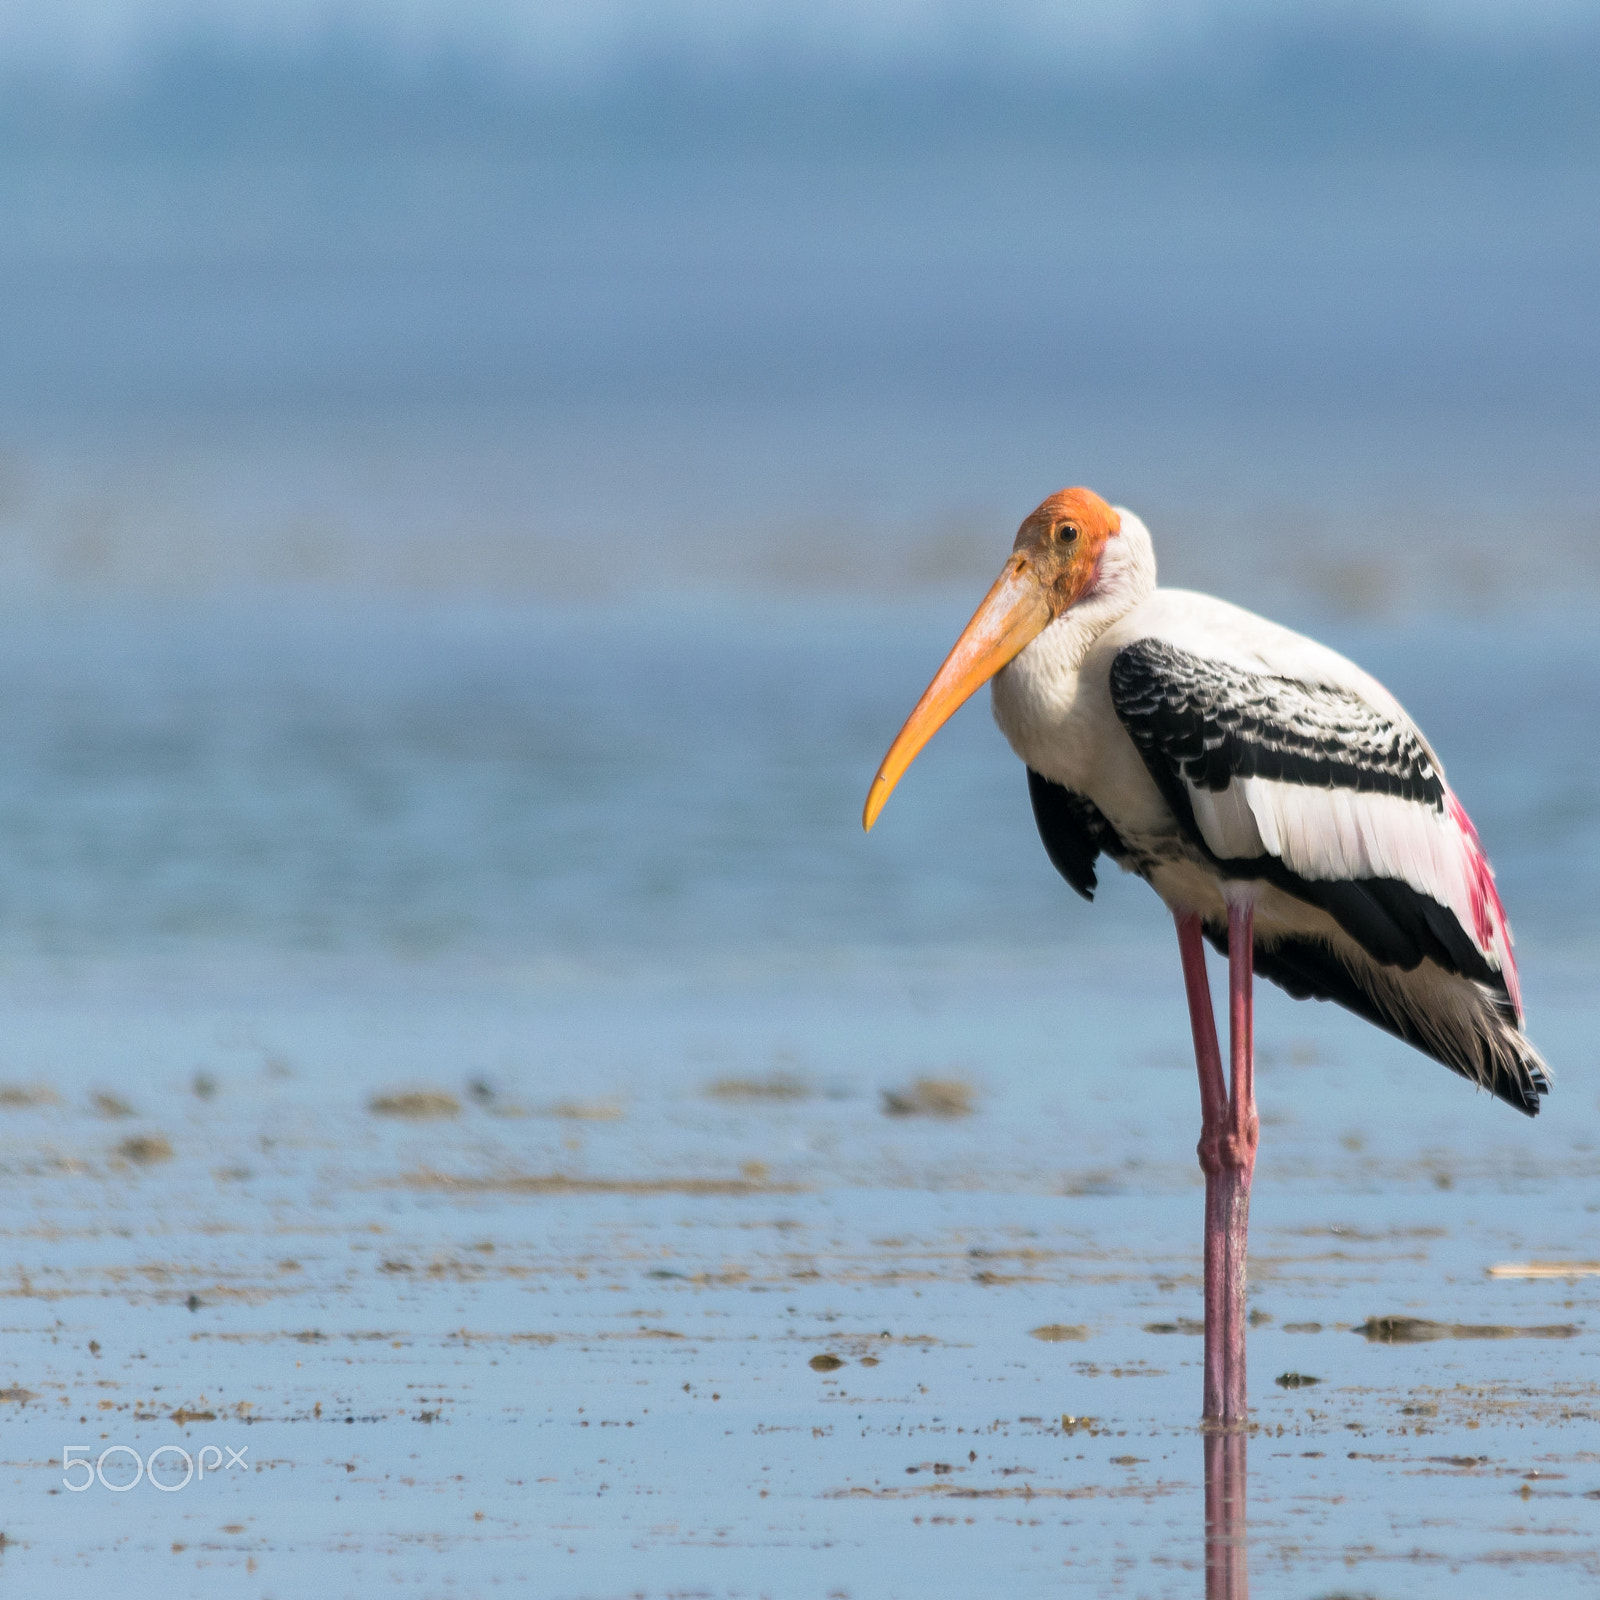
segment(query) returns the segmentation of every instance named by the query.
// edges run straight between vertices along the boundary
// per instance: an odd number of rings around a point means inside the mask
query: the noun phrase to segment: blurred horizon
[[[293,7],[84,0],[77,6],[12,7],[0,22],[0,155],[335,156],[410,153],[494,160],[683,153],[719,158],[972,153],[1007,146],[1037,154],[1140,157],[1173,152],[1272,162],[1291,156],[1593,161],[1600,150],[1600,109],[1591,90],[1600,56],[1600,16],[1574,3],[1387,6],[1112,0],[1066,12],[1028,6],[882,4],[815,8],[700,4],[369,6],[312,1]]]
[[[891,595],[979,582],[1030,505],[1065,482],[1085,481],[1148,517],[1171,577],[1257,604],[1364,612],[1482,604],[1486,584],[1549,597],[1597,584],[1600,220],[1600,21],[1578,6],[1108,3],[1093,7],[835,6],[201,5],[83,3],[10,8],[0,27],[0,340],[0,567],[13,600],[83,591],[176,596],[267,588],[597,599],[625,592]]]
[[[1582,0],[1397,0],[1382,6],[1338,0],[1088,0],[1069,8],[1016,0],[831,0],[820,2],[724,0],[408,0],[402,5],[346,0],[15,0],[0,19],[0,63],[101,89],[148,76],[169,60],[202,54],[273,67],[332,51],[357,52],[403,76],[415,76],[443,60],[530,84],[589,84],[651,66],[684,65],[704,77],[764,71],[781,61],[826,72],[1019,72],[1035,78],[1086,65],[1131,78],[1194,62],[1237,69],[1288,41],[1340,41],[1371,57],[1388,56],[1390,75],[1406,64],[1395,48],[1408,42],[1441,54],[1500,56],[1523,50],[1551,56],[1596,32],[1596,18]]]
[[[1004,965],[1020,944],[1167,933],[1137,885],[1080,908],[1040,863],[1017,770],[979,705],[962,715],[869,843],[856,822],[869,772],[1037,501],[1066,482],[1086,482],[1150,523],[1164,578],[1250,605],[1353,651],[1425,719],[1491,848],[1517,923],[1575,950],[1591,937],[1595,819],[1589,614],[1600,587],[1600,23],[1578,7],[1111,4],[1081,9],[906,4],[814,7],[88,3],[0,15],[0,729],[0,945],[14,961],[282,952],[406,962],[663,963],[684,975],[736,958],[773,975],[859,947],[935,950],[966,939]]]

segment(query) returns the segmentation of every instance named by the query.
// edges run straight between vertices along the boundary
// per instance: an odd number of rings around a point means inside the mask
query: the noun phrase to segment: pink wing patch
[[[1523,1019],[1523,1010],[1509,924],[1495,884],[1493,870],[1482,848],[1475,826],[1453,792],[1447,791],[1445,798],[1449,817],[1459,831],[1464,857],[1464,876],[1469,897],[1470,931],[1477,945],[1488,957],[1498,962],[1519,1021]]]

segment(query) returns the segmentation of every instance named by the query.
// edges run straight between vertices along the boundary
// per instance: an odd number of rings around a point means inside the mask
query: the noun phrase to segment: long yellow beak
[[[1026,647],[1051,622],[1053,614],[1046,591],[1025,555],[1013,555],[891,745],[868,791],[863,814],[863,828],[871,830],[894,787],[920,751],[956,710]]]

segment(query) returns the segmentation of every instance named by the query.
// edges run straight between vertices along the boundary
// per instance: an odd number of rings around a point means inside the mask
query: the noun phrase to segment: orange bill
[[[898,781],[927,742],[965,701],[1021,652],[1052,620],[1053,612],[1045,586],[1024,554],[1012,556],[890,747],[870,787],[863,814],[863,827],[870,830]]]

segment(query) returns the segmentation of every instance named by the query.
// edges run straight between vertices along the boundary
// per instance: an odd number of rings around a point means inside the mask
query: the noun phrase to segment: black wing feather
[[[1275,856],[1220,859],[1207,845],[1195,821],[1188,785],[1220,793],[1236,778],[1257,777],[1309,787],[1394,795],[1439,810],[1446,794],[1442,777],[1416,733],[1350,692],[1259,673],[1192,654],[1155,638],[1124,646],[1111,662],[1110,685],[1114,708],[1192,845],[1229,877],[1262,879],[1325,911],[1380,964],[1410,971],[1428,957],[1450,971],[1504,990],[1504,977],[1492,968],[1449,909],[1399,879],[1315,880],[1303,878]]]
[[[1441,808],[1445,792],[1442,778],[1416,733],[1349,691],[1306,684],[1295,679],[1253,672],[1187,652],[1158,639],[1143,639],[1119,650],[1111,666],[1111,690],[1116,712],[1148,763],[1153,754],[1176,776],[1217,792],[1237,777],[1258,777],[1309,786],[1391,794]]]
[[[1549,1092],[1550,1082],[1542,1070],[1519,1070],[1498,1053],[1486,1049],[1479,1058],[1478,1073],[1468,1071],[1462,1062],[1438,1054],[1408,1016],[1388,1010],[1361,985],[1337,954],[1327,945],[1314,940],[1283,939],[1270,945],[1256,943],[1253,955],[1254,970],[1297,1000],[1312,999],[1333,1002],[1452,1069],[1467,1080],[1485,1085],[1497,1097],[1530,1117],[1539,1114],[1541,1096]],[[1228,947],[1226,928],[1207,926],[1204,931],[1209,942],[1226,957]],[[1515,1030],[1515,1013],[1505,1016],[1508,1027]]]
[[[1370,992],[1330,944],[1308,939],[1284,939],[1255,945],[1255,969],[1294,997],[1330,1000],[1428,1054],[1527,1114],[1535,1114],[1550,1082],[1544,1064],[1523,1039],[1504,975],[1491,966],[1452,910],[1401,880],[1386,878],[1334,881],[1304,879],[1271,854],[1247,859],[1221,859],[1209,848],[1195,821],[1190,789],[1221,792],[1236,778],[1256,777],[1309,787],[1391,795],[1440,811],[1447,795],[1441,775],[1415,731],[1349,692],[1247,671],[1148,638],[1123,648],[1113,660],[1110,677],[1113,705],[1189,842],[1225,876],[1264,880],[1326,912],[1378,964],[1410,972],[1425,959],[1486,987],[1502,1026],[1484,1028],[1466,1055],[1440,1048],[1409,1015]],[[1208,927],[1207,938],[1225,951],[1224,931]]]
[[[1102,851],[1119,860],[1124,853],[1120,839],[1097,807],[1089,800],[1029,768],[1027,773],[1030,798],[1038,830],[1047,855],[1062,877],[1084,898],[1092,902],[1097,885],[1096,862]]]

